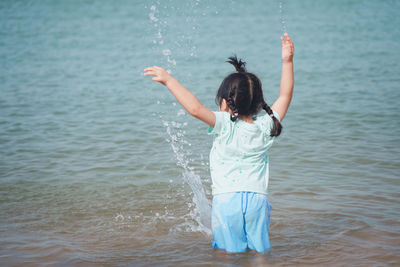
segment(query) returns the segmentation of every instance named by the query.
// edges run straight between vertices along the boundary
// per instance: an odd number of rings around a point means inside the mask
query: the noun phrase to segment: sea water
[[[397,265],[400,261],[400,159],[399,56],[400,22],[396,12],[400,8],[397,1],[210,1],[166,1],[1,1],[0,7],[0,262],[4,265],[133,265],[137,266],[202,265],[238,266],[257,265],[289,266],[294,265]],[[224,61],[234,53],[247,62],[248,70],[261,77],[267,103],[272,104],[279,94],[281,65],[279,37],[287,30],[295,43],[295,90],[292,104],[283,122],[283,132],[270,151],[269,201],[272,205],[270,235],[273,251],[260,258],[248,253],[225,257],[211,249],[210,210],[211,195],[208,156],[213,140],[207,134],[207,126],[188,115],[165,87],[142,75],[146,66],[159,65],[165,68],[195,94],[204,105],[216,111],[215,94],[223,78],[234,70]]]

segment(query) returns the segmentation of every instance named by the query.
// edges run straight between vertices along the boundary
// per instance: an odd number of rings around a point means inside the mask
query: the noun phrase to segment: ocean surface
[[[263,266],[400,266],[400,29],[400,1],[357,0],[215,1],[208,0],[110,1],[5,1],[0,1],[0,262],[2,266]],[[281,70],[280,37],[287,30],[295,44],[295,88],[293,102],[283,122],[283,132],[270,151],[269,200],[272,206],[270,234],[272,250],[262,257],[251,252],[227,256],[211,248],[209,151],[213,140],[206,134],[207,126],[188,115],[165,88],[142,74],[146,66],[159,65],[169,70],[210,109],[217,110],[214,98],[222,79],[234,70],[225,60],[234,54],[246,61],[248,69],[260,77],[267,102],[271,104],[278,97]]]

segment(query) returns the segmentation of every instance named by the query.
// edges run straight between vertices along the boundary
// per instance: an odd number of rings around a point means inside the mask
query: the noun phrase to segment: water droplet
[[[182,109],[180,109],[177,113],[178,118],[180,116],[181,116],[185,115],[185,111]]]
[[[165,49],[162,51],[163,55],[167,56],[171,55],[171,50],[167,49]]]

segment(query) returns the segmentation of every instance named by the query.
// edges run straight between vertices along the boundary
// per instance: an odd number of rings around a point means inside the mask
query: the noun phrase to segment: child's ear
[[[230,110],[225,99],[222,99],[220,106],[220,111],[227,112],[231,113],[230,112]]]

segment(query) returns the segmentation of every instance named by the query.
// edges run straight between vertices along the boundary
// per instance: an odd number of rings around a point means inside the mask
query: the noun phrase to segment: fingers
[[[151,66],[153,67],[148,67],[143,70],[146,71],[154,71],[158,69],[160,69],[160,67],[156,66]]]
[[[147,67],[149,68],[145,68],[144,71],[145,73],[144,74],[145,76],[152,75],[154,76],[156,73],[155,69],[152,67]]]
[[[292,40],[288,34],[286,32],[285,34],[286,42],[289,43],[292,47],[293,45],[293,44]]]
[[[286,33],[285,36],[288,44],[289,44],[292,54],[294,53],[294,46],[292,41],[289,35]]]
[[[154,72],[148,71],[144,73],[144,76],[156,76],[156,73]]]
[[[281,39],[282,47],[284,47],[285,45],[285,47],[289,46],[291,50],[292,54],[294,51],[294,47],[293,42],[289,35],[286,33],[284,33],[284,36],[279,39]]]
[[[148,67],[144,69],[144,76],[156,76],[159,74],[157,73],[160,68],[161,67],[154,66],[152,67]]]
[[[286,46],[291,43],[289,41],[291,40],[287,33],[284,33],[283,38],[281,35],[281,40],[282,46]]]
[[[144,73],[144,76],[154,76],[152,79],[152,81],[160,81],[160,77],[158,76],[156,72],[152,71],[147,71],[148,72]]]
[[[145,76],[152,75],[152,76],[161,75],[164,70],[163,68],[156,66],[152,66],[154,67],[148,67],[144,69],[144,74]]]
[[[285,32],[283,37],[281,37],[282,44],[287,43],[292,43],[292,41],[288,34],[286,33]]]

